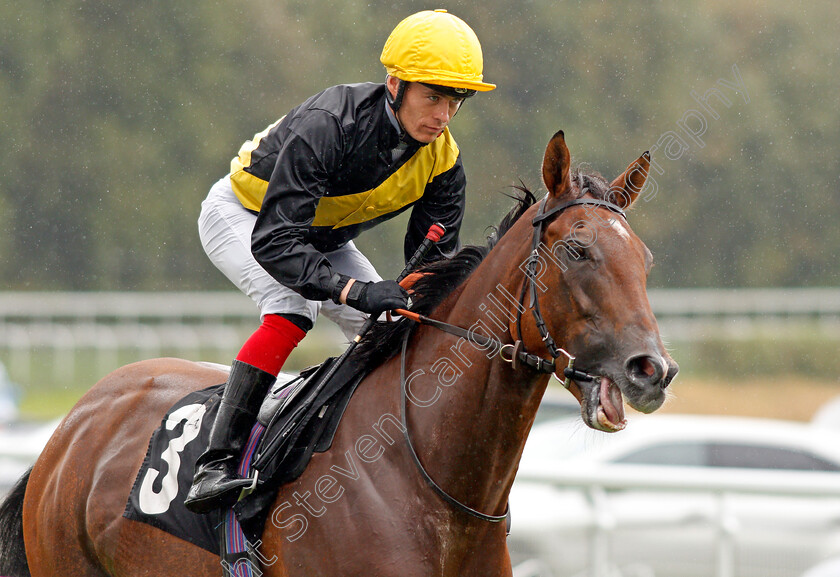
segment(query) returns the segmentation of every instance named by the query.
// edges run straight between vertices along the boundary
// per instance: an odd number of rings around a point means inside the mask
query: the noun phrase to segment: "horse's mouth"
[[[616,431],[624,429],[626,425],[626,421],[624,409],[624,401],[622,393],[619,387],[609,377],[603,376],[600,380],[598,388],[599,402],[597,409],[597,423],[602,426],[603,430]]]
[[[601,376],[590,382],[584,383],[577,381],[572,381],[569,389],[579,402],[581,406],[581,416],[586,425],[594,429],[609,432],[616,432],[624,429],[627,423],[624,408],[624,398],[620,388],[613,380],[606,376]]]
[[[649,413],[658,409],[663,403],[666,396],[664,390],[658,387],[654,390],[644,391],[629,381],[620,381],[621,385],[609,376],[601,375],[591,382],[572,381],[570,390],[581,404],[581,416],[586,425],[594,429],[606,432],[615,432],[623,430],[627,424],[624,405],[626,401],[631,408],[643,413]]]
[[[613,380],[606,376],[602,376],[584,389],[585,393],[581,402],[582,416],[587,425],[593,428],[607,432],[616,432],[625,428],[627,422],[625,416],[623,395],[619,387]]]

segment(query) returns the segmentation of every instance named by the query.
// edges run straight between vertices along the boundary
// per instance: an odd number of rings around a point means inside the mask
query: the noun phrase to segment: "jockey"
[[[447,231],[426,260],[438,259],[456,250],[464,211],[466,180],[458,148],[447,126],[466,98],[496,86],[482,81],[483,56],[477,36],[465,22],[443,10],[417,12],[399,23],[386,41],[380,59],[387,71],[385,82],[333,86],[309,98],[242,146],[227,175],[212,187],[199,215],[200,239],[209,258],[236,286],[255,301],[261,313],[261,325],[244,344],[232,364],[207,449],[198,460],[194,480],[184,505],[199,514],[232,505],[248,481],[237,476],[236,467],[261,403],[292,350],[312,328],[319,311],[338,324],[349,340],[354,337],[368,316],[406,306],[407,294],[395,281],[382,279],[352,241],[362,232],[411,208],[404,246],[405,260],[411,257],[432,224],[441,222]]]

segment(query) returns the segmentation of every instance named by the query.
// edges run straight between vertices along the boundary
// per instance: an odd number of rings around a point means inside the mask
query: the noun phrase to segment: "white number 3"
[[[170,414],[165,424],[166,429],[173,430],[180,422],[185,421],[181,435],[171,440],[160,457],[169,465],[167,474],[162,480],[160,492],[156,492],[152,489],[154,483],[161,473],[150,466],[145,473],[139,493],[139,505],[141,510],[147,514],[154,515],[166,512],[178,493],[178,474],[181,463],[180,454],[186,446],[199,435],[201,423],[206,410],[203,404],[193,404],[182,407]]]

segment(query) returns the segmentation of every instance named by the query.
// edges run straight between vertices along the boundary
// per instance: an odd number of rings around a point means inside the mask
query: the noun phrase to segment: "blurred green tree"
[[[452,124],[463,152],[470,185],[464,242],[481,242],[486,227],[497,222],[510,203],[502,194],[521,177],[532,189],[541,189],[539,171],[544,145],[557,129],[564,128],[574,158],[612,178],[669,130],[680,134],[678,121],[700,106],[692,97],[731,77],[736,64],[749,94],[749,103],[737,96],[707,119],[701,147],[683,134],[691,146],[675,161],[657,150],[656,197],[633,210],[631,223],[656,255],[652,286],[711,286],[834,285],[837,280],[836,247],[840,246],[838,171],[840,120],[836,6],[831,0],[817,0],[805,6],[778,1],[737,3],[714,0],[700,4],[620,1],[612,2],[526,0],[519,2],[453,0],[446,7],[473,25],[485,49],[485,77],[500,88],[469,101]],[[5,145],[0,156],[0,272],[5,290],[178,290],[228,287],[200,250],[195,224],[200,202],[241,144],[309,95],[334,83],[383,80],[378,51],[394,24],[418,8],[380,1],[262,0],[236,4],[206,0],[161,3],[118,0],[41,1],[0,5],[0,141]],[[386,277],[400,270],[401,251],[382,248],[401,245],[403,219],[362,237],[359,243]]]

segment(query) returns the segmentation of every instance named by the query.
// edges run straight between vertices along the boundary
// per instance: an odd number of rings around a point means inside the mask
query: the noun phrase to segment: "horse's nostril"
[[[645,358],[640,361],[639,366],[639,370],[643,373],[649,377],[655,373],[655,368],[653,364],[649,358]]]
[[[660,383],[665,375],[665,370],[661,363],[654,357],[647,355],[638,355],[627,360],[625,367],[626,372],[629,379],[636,384],[642,386]]]

